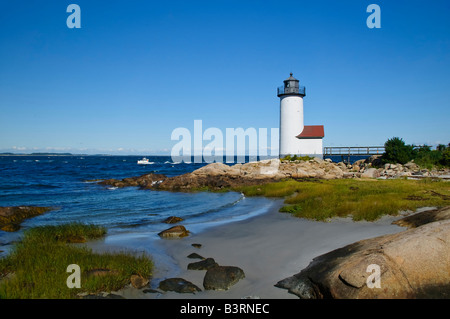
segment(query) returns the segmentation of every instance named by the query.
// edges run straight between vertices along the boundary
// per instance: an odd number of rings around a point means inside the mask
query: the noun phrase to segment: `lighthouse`
[[[277,94],[280,99],[280,119],[279,136],[280,140],[279,147],[279,154],[280,158],[287,155],[308,156],[323,158],[323,153],[322,140],[324,136],[324,129],[323,125],[304,125],[303,99],[305,96],[305,87],[299,85],[299,80],[295,79],[291,72],[289,78],[283,81],[284,85],[278,88]]]

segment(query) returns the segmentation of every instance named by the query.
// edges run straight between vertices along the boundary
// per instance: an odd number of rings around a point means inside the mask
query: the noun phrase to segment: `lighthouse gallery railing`
[[[294,93],[292,94],[297,94],[306,95],[305,92],[305,86],[299,86],[297,89],[296,87],[286,88],[283,86],[281,86],[277,88],[277,95],[289,94]]]

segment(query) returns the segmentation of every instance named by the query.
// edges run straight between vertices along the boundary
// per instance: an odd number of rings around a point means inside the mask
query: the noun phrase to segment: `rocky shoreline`
[[[26,219],[34,217],[43,214],[52,209],[48,207],[22,206],[15,206],[13,207],[0,207],[0,230],[6,231],[8,232],[12,232],[16,231],[20,229],[20,224]]]
[[[380,298],[384,299],[439,298],[450,298],[450,206],[416,214],[402,219],[393,223],[410,228],[410,229],[397,233],[360,241],[332,251],[313,259],[309,266],[300,272],[277,283],[276,287],[283,288],[303,299],[322,299],[326,298],[341,299],[367,299]],[[374,264],[380,268],[379,287],[374,287],[369,284],[371,272],[368,267]]]
[[[213,191],[242,186],[256,185],[264,183],[274,182],[289,178],[296,179],[331,179],[354,178],[381,178],[385,179],[400,178],[425,178],[450,179],[450,169],[435,170],[421,169],[415,162],[410,162],[404,165],[398,164],[386,164],[378,169],[379,157],[373,156],[365,160],[360,160],[349,166],[343,162],[334,163],[329,159],[322,160],[317,158],[306,161],[284,161],[277,159],[266,160],[242,164],[228,165],[221,163],[211,163],[190,173],[172,177],[168,177],[164,175],[151,173],[136,177],[127,178],[120,180],[115,179],[101,180],[98,184],[119,187],[136,186],[145,189],[154,189],[172,191],[184,191],[208,189]]]

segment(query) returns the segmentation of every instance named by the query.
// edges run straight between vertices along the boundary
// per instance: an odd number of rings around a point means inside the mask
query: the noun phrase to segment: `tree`
[[[450,146],[446,148],[443,152],[443,154],[441,162],[444,166],[450,166]]]
[[[414,155],[414,147],[411,145],[406,145],[402,139],[397,137],[392,138],[385,142],[385,152],[382,157],[384,163],[397,163],[404,164],[408,162],[413,159]]]

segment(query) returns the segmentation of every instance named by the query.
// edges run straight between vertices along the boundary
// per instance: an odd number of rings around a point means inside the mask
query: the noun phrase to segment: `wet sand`
[[[153,250],[159,252],[154,258],[156,265],[155,275],[150,284],[152,288],[157,288],[161,280],[172,277],[181,277],[197,285],[202,291],[195,294],[181,294],[173,292],[159,293],[147,293],[131,288],[126,288],[118,293],[127,298],[176,299],[180,298],[189,299],[229,298],[238,299],[249,297],[280,299],[297,298],[286,291],[274,286],[278,281],[297,273],[308,265],[315,257],[359,240],[399,232],[406,229],[390,223],[403,216],[386,216],[374,222],[355,222],[348,218],[335,218],[328,222],[319,222],[302,219],[278,212],[283,200],[275,200],[272,207],[268,212],[255,217],[211,228],[205,231],[180,239],[158,239]],[[245,273],[245,277],[227,291],[211,291],[203,289],[203,280],[206,270],[187,270],[187,265],[198,260],[187,258],[190,253],[196,253],[206,258],[211,257],[220,265],[241,267]],[[201,244],[201,248],[192,247],[193,242]]]

